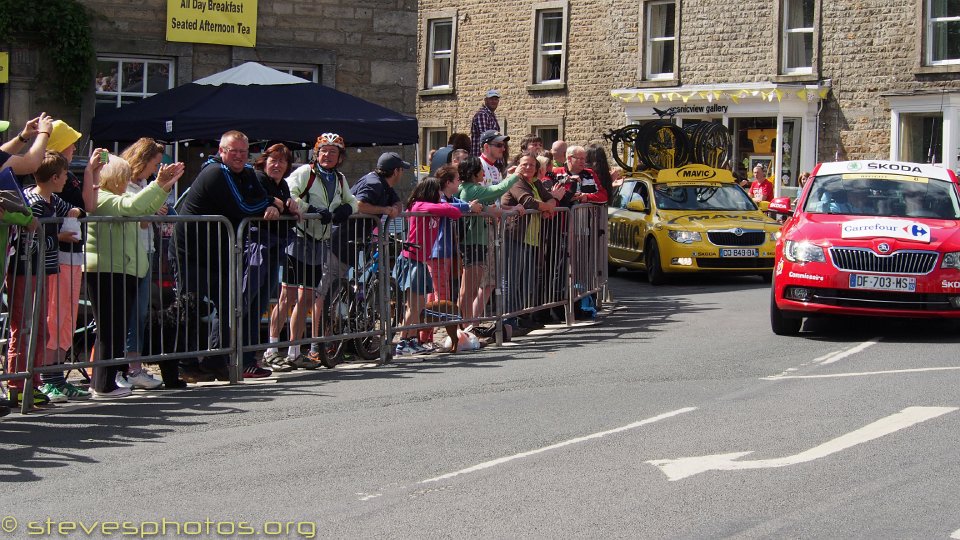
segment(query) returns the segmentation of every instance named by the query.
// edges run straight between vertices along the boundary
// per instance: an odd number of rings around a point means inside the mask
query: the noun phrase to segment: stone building
[[[792,192],[799,172],[811,169],[817,161],[863,158],[887,158],[940,163],[956,170],[960,137],[960,10],[946,0],[789,0],[735,2],[700,0],[573,0],[535,1],[421,0],[420,5],[418,96],[417,108],[424,154],[452,131],[469,132],[469,123],[487,88],[498,88],[503,95],[497,112],[502,128],[516,140],[530,132],[579,143],[603,142],[602,134],[609,129],[657,118],[655,109],[672,111],[680,125],[702,121],[722,122],[732,134],[732,168],[744,174],[756,162],[773,166],[779,191]]]
[[[39,75],[45,67],[39,49],[14,46],[0,38],[0,50],[10,52],[10,82],[4,89],[0,118],[10,118],[17,126],[41,109],[63,118],[87,132],[96,110],[116,107],[249,61],[255,61],[334,88],[409,115],[415,114],[417,0],[260,0],[252,19],[256,32],[256,47],[167,40],[168,11],[180,6],[182,0],[79,0],[89,11],[96,59],[94,72],[90,73],[89,90],[80,108],[63,106],[42,91]],[[381,149],[363,149],[358,155],[348,155],[353,169],[371,169]],[[257,2],[217,0],[218,6],[245,4],[256,6]],[[210,6],[212,1],[189,0],[186,4]],[[196,149],[196,145],[178,149],[181,156]],[[319,136],[324,126],[317,126]]]

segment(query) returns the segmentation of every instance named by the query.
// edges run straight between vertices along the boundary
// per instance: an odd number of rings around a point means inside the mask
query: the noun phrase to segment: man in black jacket
[[[183,215],[202,216],[224,216],[229,220],[232,233],[216,222],[178,223],[175,230],[175,243],[170,247],[176,251],[178,289],[183,292],[194,292],[200,302],[205,300],[217,306],[217,314],[212,317],[208,343],[209,350],[229,346],[228,291],[232,280],[229,262],[235,234],[240,223],[245,217],[261,217],[267,220],[276,220],[286,207],[283,201],[267,196],[252,167],[247,163],[249,150],[248,137],[239,131],[229,131],[221,137],[218,154],[206,163],[186,194],[179,213]],[[219,379],[227,378],[227,359],[224,355],[202,357],[196,365],[184,364],[184,379],[190,382],[215,377]]]

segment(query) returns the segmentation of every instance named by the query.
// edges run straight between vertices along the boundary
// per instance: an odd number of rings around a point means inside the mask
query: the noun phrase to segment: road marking
[[[695,411],[697,407],[687,407],[665,413],[617,428],[565,441],[537,449],[516,454],[481,463],[464,469],[439,476],[419,481],[418,484],[424,484],[446,480],[461,475],[475,472],[515,460],[532,456],[541,453],[613,434],[622,432],[653,423],[685,413]]]
[[[950,538],[953,539],[960,539],[960,529],[958,529],[951,534]]]
[[[833,363],[860,352],[878,343],[881,338],[877,337],[860,344],[847,350],[829,354],[814,360],[814,362],[821,365],[825,365]]]
[[[921,422],[958,410],[958,407],[907,407],[901,411],[815,447],[791,456],[749,461],[735,461],[739,458],[748,455],[751,451],[682,458],[651,460],[646,462],[658,467],[672,482],[711,470],[723,470],[727,471],[783,467],[812,461],[895,432]]]
[[[897,370],[890,370],[866,372],[856,372],[833,374],[809,375],[780,375],[764,377],[760,380],[804,379],[839,378],[890,374],[909,373],[952,370],[960,370],[959,366],[951,366],[949,367],[913,368]]]

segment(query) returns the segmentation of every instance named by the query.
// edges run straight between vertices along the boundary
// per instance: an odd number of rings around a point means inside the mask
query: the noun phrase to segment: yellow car
[[[769,282],[774,264],[776,236],[781,224],[764,214],[767,203],[762,201],[759,208],[736,182],[730,171],[701,165],[688,165],[680,168],[640,173],[639,177],[626,179],[612,198],[608,213],[609,233],[609,264],[611,271],[621,268],[644,270],[651,284],[662,284],[669,275],[698,272],[756,274]]]

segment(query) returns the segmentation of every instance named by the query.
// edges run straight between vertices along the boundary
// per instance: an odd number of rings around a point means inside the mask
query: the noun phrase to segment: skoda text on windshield
[[[770,304],[771,327],[776,334],[793,335],[800,331],[803,318],[818,315],[838,315],[929,318],[960,318],[960,242],[960,200],[955,173],[932,165],[871,160],[826,163],[816,167],[793,209],[788,199],[775,199],[769,207],[791,215],[784,225],[776,247],[776,258]]]

